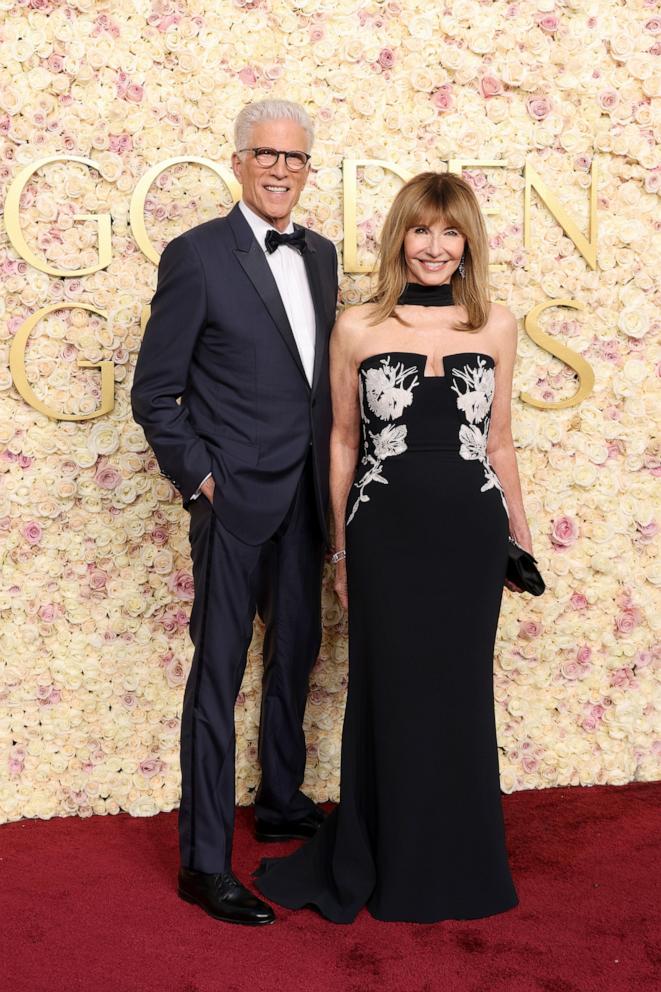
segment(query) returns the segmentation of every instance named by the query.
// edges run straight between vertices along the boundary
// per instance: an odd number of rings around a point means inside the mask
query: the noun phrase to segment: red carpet
[[[421,925],[377,923],[364,911],[353,926],[334,926],[308,910],[297,913],[280,910],[276,925],[259,930],[221,925],[178,899],[174,890],[177,859],[176,815],[168,814],[149,819],[132,819],[127,816],[18,822],[0,827],[0,986],[4,992],[337,992],[651,992],[661,986],[658,931],[654,930],[658,904],[658,851],[655,859],[654,842],[659,837],[661,782],[620,787],[579,788],[521,792],[504,798],[512,867],[521,903],[514,911],[488,920]],[[251,810],[239,809],[234,870],[245,881],[262,854],[289,850],[294,845],[258,845],[250,836]]]

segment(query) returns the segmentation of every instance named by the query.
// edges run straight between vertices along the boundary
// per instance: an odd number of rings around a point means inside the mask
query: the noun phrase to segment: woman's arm
[[[346,311],[340,315],[332,332],[330,343],[330,374],[333,416],[330,444],[330,496],[334,530],[335,550],[345,549],[345,519],[347,499],[354,477],[360,442],[360,414],[358,394],[358,372],[355,359],[356,329],[350,311]],[[335,590],[342,605],[348,607],[346,563],[343,559],[335,565]]]
[[[516,319],[507,308],[498,305],[495,329],[498,342],[498,351],[495,378],[495,392],[492,409],[487,448],[488,458],[502,486],[509,513],[511,536],[524,548],[532,554],[532,541],[524,507],[517,462],[511,430],[512,379],[516,355],[517,329]]]

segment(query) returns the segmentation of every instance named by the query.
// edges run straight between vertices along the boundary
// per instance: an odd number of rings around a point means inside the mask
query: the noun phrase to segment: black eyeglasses
[[[280,156],[284,156],[286,167],[292,171],[300,171],[306,166],[311,157],[310,155],[301,151],[284,151],[266,147],[257,147],[255,148],[244,148],[239,150],[239,154],[246,152],[251,152],[259,166],[266,168],[274,166],[277,162]]]

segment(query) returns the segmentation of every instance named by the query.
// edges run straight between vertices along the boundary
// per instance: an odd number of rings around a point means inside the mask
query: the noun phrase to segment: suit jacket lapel
[[[307,380],[295,339],[273,275],[265,257],[264,251],[255,238],[250,228],[236,205],[228,216],[237,241],[237,246],[234,250],[235,256],[253,284],[256,291],[261,298],[306,382]]]
[[[311,239],[306,238],[307,249],[303,256],[314,308],[315,318],[315,351],[312,386],[312,393],[316,390],[320,373],[323,363],[323,359],[327,342],[326,337],[326,327],[324,317],[323,293],[318,254],[311,243]]]

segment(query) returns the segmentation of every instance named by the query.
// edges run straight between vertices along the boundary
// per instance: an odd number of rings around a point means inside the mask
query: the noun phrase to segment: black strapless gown
[[[350,923],[364,906],[379,920],[419,922],[479,918],[511,909],[517,902],[505,848],[493,698],[493,652],[507,560],[508,519],[501,488],[485,454],[494,383],[493,358],[481,353],[460,353],[444,358],[444,377],[424,377],[426,356],[405,351],[370,356],[359,368],[363,450],[347,505],[347,556],[349,603],[349,679],[341,758],[341,801],[314,838],[286,858],[264,860],[255,875],[263,896],[291,909],[310,905],[334,922]]]

